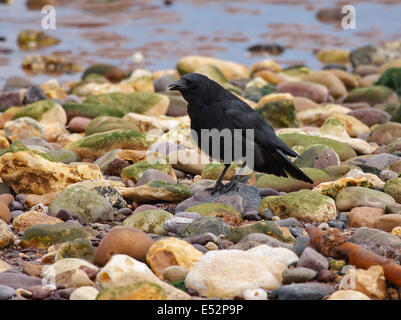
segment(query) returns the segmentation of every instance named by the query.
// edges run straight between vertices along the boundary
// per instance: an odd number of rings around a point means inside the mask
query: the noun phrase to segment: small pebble
[[[274,216],[273,212],[268,208],[266,208],[264,212],[264,215],[267,220],[271,220]]]
[[[339,212],[338,217],[337,215],[337,220],[341,221],[345,223],[347,223],[347,215],[343,212]]]
[[[130,179],[127,179],[122,182],[128,187],[135,187],[135,183],[134,181]]]
[[[10,213],[13,219],[14,218],[15,218],[22,214],[24,214],[24,211],[20,210],[13,210],[15,211],[11,211],[11,213]]]
[[[219,248],[216,243],[212,242],[209,242],[205,244],[204,246],[207,250],[211,251],[209,250],[219,250]]]
[[[118,210],[118,214],[121,214],[125,216],[129,216],[134,212],[131,209],[127,208],[123,208]]]
[[[330,220],[332,221],[328,221],[327,224],[331,227],[340,229],[344,229],[345,227],[345,223],[341,221],[335,220]]]
[[[19,210],[24,210],[24,205],[19,202],[14,200],[14,202],[13,200],[10,206],[10,210],[12,211]]]
[[[320,270],[318,274],[317,279],[320,282],[325,282],[325,283],[334,281],[336,277],[334,273],[329,270]]]
[[[303,228],[295,227],[289,227],[289,230],[291,233],[295,238],[299,236],[302,236],[304,231],[304,229]]]
[[[14,296],[16,295],[16,290],[8,286],[4,285],[0,285],[0,300],[8,300]]]
[[[73,218],[69,211],[65,210],[66,209],[62,209],[57,213],[56,217],[64,221],[74,220],[73,219]]]
[[[243,214],[242,215],[243,219],[247,220],[256,221],[263,220],[263,219],[256,210],[254,211],[248,211]]]
[[[292,218],[289,218],[277,221],[276,223],[281,227],[295,227],[299,226],[297,219],[290,217]]]
[[[272,196],[279,196],[280,194],[279,192],[271,188],[261,188],[259,194],[261,197]]]
[[[17,196],[16,194],[15,200],[19,202],[23,205],[25,205],[26,197],[26,195],[22,194],[18,194]]]
[[[192,245],[198,250],[204,253],[208,252],[208,248],[207,250],[203,245],[197,244],[196,243]]]
[[[178,179],[180,179],[185,178],[186,174],[182,171],[180,170],[174,169],[175,174]]]
[[[245,289],[242,295],[245,300],[267,300],[267,294],[265,290],[261,289],[247,289],[246,291]]]

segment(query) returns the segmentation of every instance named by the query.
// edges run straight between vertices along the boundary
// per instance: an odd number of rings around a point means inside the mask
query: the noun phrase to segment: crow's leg
[[[233,191],[231,190],[237,191],[239,190],[238,185],[239,180],[242,172],[246,165],[246,160],[241,166],[238,173],[231,181],[231,182],[223,186],[223,192],[224,192]]]
[[[211,191],[211,194],[218,193],[222,191],[225,186],[222,182],[222,180],[224,176],[231,164],[224,164],[225,166],[220,176],[216,182],[214,187],[210,188],[206,188],[205,191]]]

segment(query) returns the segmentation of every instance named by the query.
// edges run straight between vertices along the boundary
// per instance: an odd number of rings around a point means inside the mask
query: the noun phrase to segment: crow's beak
[[[177,81],[172,83],[168,86],[169,90],[175,90],[179,91],[185,89],[186,89],[186,84],[185,80],[181,79]]]

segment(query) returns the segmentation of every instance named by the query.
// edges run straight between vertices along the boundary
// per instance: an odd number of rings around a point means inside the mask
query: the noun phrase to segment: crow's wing
[[[235,129],[254,129],[254,137],[256,142],[263,146],[271,148],[272,147],[282,150],[284,154],[294,157],[298,157],[299,155],[285,144],[282,140],[277,137],[273,128],[255,111],[247,104],[235,96],[236,99],[221,101],[219,105],[223,110],[225,114],[232,122]]]

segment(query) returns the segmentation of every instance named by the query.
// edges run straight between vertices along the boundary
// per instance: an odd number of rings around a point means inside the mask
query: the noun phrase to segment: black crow
[[[203,75],[195,73],[185,74],[180,80],[170,84],[169,89],[179,91],[188,103],[188,113],[191,120],[191,132],[199,147],[207,154],[211,156],[214,152],[213,147],[219,151],[217,160],[223,160],[225,167],[214,188],[209,190],[213,192],[226,192],[233,189],[237,189],[239,174],[227,185],[222,184],[222,179],[233,160],[244,160],[242,168],[246,165],[243,154],[235,155],[234,146],[242,143],[242,151],[251,148],[253,153],[253,169],[260,172],[287,177],[287,173],[294,178],[310,183],[314,182],[290,161],[286,156],[298,157],[299,155],[278,138],[273,128],[256,112],[245,102],[214,81]],[[221,132],[225,129],[232,133],[237,129],[242,129],[240,139],[228,141],[219,136],[220,145],[216,146],[216,141],[209,137],[208,147],[204,147],[205,141],[200,140],[205,136],[201,133],[203,129],[212,130]],[[224,156],[227,149],[231,152],[232,160],[226,161]],[[251,140],[246,133],[246,129],[253,129],[253,136]]]

